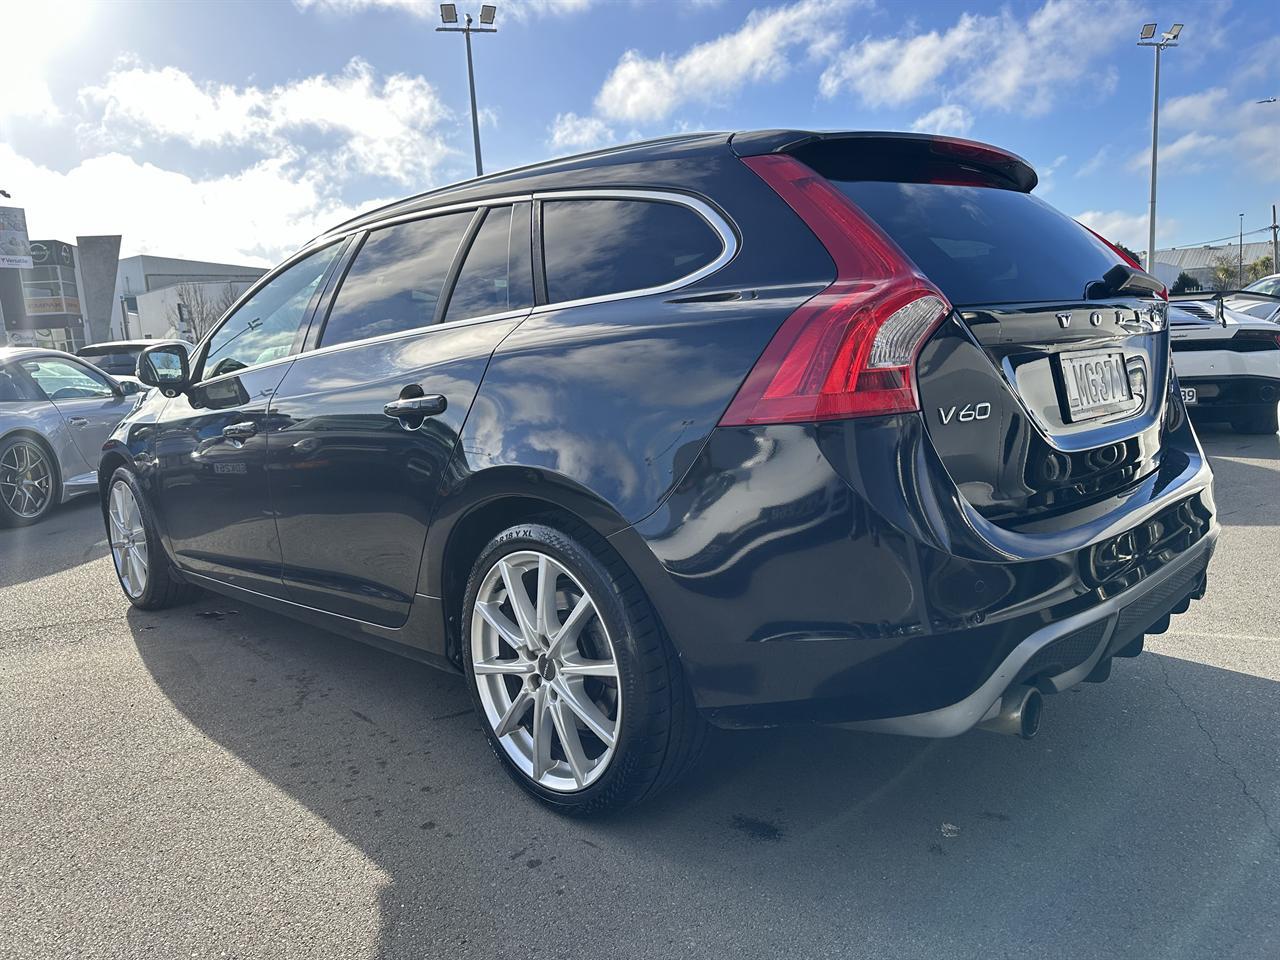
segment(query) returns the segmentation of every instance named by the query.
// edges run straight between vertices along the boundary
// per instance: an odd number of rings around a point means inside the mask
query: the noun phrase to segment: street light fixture
[[[471,34],[476,33],[495,33],[498,29],[492,25],[496,17],[496,6],[491,4],[482,5],[480,15],[481,26],[474,26],[471,14],[464,14],[464,26],[447,26],[459,22],[456,3],[441,3],[440,10],[442,23],[447,24],[436,28],[436,32],[449,32],[462,33],[465,39],[476,171],[477,177],[483,174],[471,42]]]
[[[1149,273],[1154,271],[1156,219],[1158,132],[1158,118],[1161,53],[1167,47],[1177,46],[1177,39],[1184,25],[1176,22],[1159,40],[1154,39],[1157,29],[1157,23],[1147,23],[1142,26],[1138,46],[1155,47],[1155,53],[1150,190],[1149,209],[1149,233],[1146,268]]]

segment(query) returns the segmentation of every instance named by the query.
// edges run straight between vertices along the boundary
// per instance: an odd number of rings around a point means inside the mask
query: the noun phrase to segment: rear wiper
[[[1115,265],[1104,274],[1101,280],[1092,281],[1086,285],[1084,296],[1086,300],[1102,299],[1123,294],[1151,295],[1164,290],[1164,284],[1149,273],[1126,264],[1122,263]]]

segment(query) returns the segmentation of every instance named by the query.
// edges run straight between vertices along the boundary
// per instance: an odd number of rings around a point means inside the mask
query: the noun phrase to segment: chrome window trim
[[[738,252],[739,242],[737,234],[720,212],[701,199],[673,191],[603,188],[537,192],[533,196],[537,201],[586,199],[628,199],[670,203],[684,207],[699,215],[718,236],[722,244],[722,251],[714,260],[695,271],[662,285],[628,290],[592,297],[573,300],[549,302],[532,308],[534,314],[567,308],[668,293],[680,289],[716,272],[729,263]],[[545,239],[542,268],[545,270]]]
[[[260,288],[301,259],[331,244],[359,234],[403,223],[482,208],[545,200],[590,199],[629,199],[671,203],[687,208],[700,216],[721,240],[722,250],[714,260],[691,273],[663,285],[568,301],[561,301],[393,332],[375,337],[308,349],[201,381],[194,386],[203,386],[302,358],[363,345],[419,335],[432,331],[539,314],[567,308],[668,293],[690,285],[718,271],[732,260],[740,248],[738,235],[729,222],[717,209],[697,197],[673,191],[599,187],[526,193],[474,200],[410,212],[348,228],[318,237],[261,278],[228,310],[227,317]],[[197,351],[222,326],[221,321],[197,346]]]

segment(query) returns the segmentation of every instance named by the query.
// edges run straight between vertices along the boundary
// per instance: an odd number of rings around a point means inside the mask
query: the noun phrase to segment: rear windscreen
[[[1121,259],[1075,221],[1031,195],[1014,190],[941,184],[835,180],[831,181],[892,237],[931,281],[957,306],[1052,300],[1083,300],[1087,284],[1100,278]]]

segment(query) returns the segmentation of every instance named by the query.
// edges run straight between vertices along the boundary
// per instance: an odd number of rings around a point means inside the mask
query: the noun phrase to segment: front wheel
[[[1280,428],[1280,408],[1275,403],[1251,409],[1232,416],[1231,421],[1232,429],[1239,433],[1255,435],[1275,434]]]
[[[464,658],[470,689],[494,753],[521,788],[561,812],[588,814],[624,806],[649,796],[673,781],[697,759],[705,734],[705,723],[697,713],[679,663],[638,583],[619,557],[590,528],[569,522],[523,524],[507,529],[488,544],[474,565],[464,603]]]
[[[141,609],[154,610],[178,605],[193,600],[199,590],[180,580],[176,572],[170,567],[144,493],[135,475],[125,467],[120,467],[112,476],[107,496],[105,518],[113,563],[122,589],[130,603]]]

